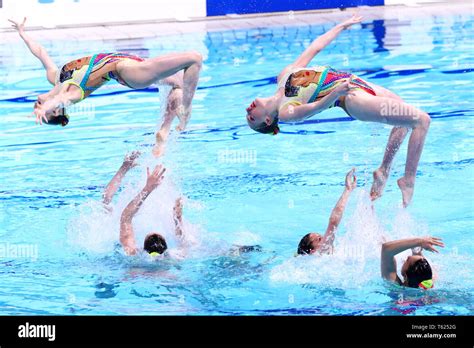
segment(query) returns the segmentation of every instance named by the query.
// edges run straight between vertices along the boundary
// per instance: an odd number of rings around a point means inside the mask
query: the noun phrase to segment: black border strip
[[[110,345],[125,344],[135,347],[142,344],[157,346],[183,344],[194,347],[199,344],[224,346],[231,344],[246,346],[250,344],[265,345],[283,344],[289,347],[299,345],[312,346],[317,343],[351,345],[358,344],[383,346],[393,344],[414,345],[418,346],[448,345],[452,347],[463,344],[472,344],[472,335],[467,331],[473,327],[473,316],[394,317],[354,317],[344,316],[322,317],[296,316],[263,317],[251,316],[180,316],[74,316],[25,316],[7,317],[0,317],[0,347],[7,348],[18,345],[25,346],[55,346],[68,344],[85,345]],[[55,341],[50,341],[46,338],[18,338],[19,326],[28,322],[31,325],[55,325]],[[455,334],[457,338],[440,338],[428,337],[413,339],[407,338],[407,334],[450,334]]]

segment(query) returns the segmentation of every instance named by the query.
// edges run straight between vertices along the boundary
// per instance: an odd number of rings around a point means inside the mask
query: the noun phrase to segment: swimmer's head
[[[261,133],[274,135],[278,134],[280,130],[278,126],[278,113],[277,104],[274,97],[269,98],[256,98],[250,105],[246,110],[247,114],[246,118],[249,126],[254,130]]]
[[[157,253],[161,255],[162,254],[167,250],[167,244],[164,237],[161,235],[157,233],[150,233],[145,237],[144,244],[144,250],[150,254]]]
[[[66,113],[66,112],[65,108],[57,108],[53,113],[49,114],[47,114],[48,121],[47,125],[60,125],[64,127],[65,126],[69,123],[69,117]]]
[[[413,255],[409,256],[402,266],[401,273],[404,279],[403,284],[409,287],[416,288],[420,287],[426,289],[432,287],[432,270],[430,265],[426,259],[421,255]]]
[[[297,250],[297,254],[300,255],[308,255],[313,254],[319,250],[321,248],[323,239],[321,235],[317,233],[307,233],[300,241]]]
[[[66,113],[66,109],[63,107],[58,107],[52,111],[47,113],[46,116],[48,120],[49,121],[45,124],[52,125],[60,125],[64,127],[65,126],[69,123],[69,117]],[[37,109],[39,105],[41,105],[42,101],[41,101],[40,97],[38,97],[38,101],[34,104],[34,109]]]

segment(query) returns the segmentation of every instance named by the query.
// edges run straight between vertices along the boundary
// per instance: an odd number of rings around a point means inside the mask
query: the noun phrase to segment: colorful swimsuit
[[[138,61],[145,60],[137,56],[125,53],[102,53],[91,56],[81,58],[65,64],[58,71],[56,78],[56,84],[71,84],[80,88],[82,92],[82,100],[112,78],[121,84],[130,87],[116,73],[116,64],[121,61],[127,59]]]
[[[314,102],[324,97],[330,93],[340,84],[351,79],[351,84],[364,91],[375,96],[374,90],[369,86],[367,82],[355,75],[350,73],[335,70],[328,66],[318,66],[313,68],[306,68],[298,69],[290,73],[281,80],[279,87],[284,87],[285,93],[285,97],[282,102],[280,109],[288,105],[292,105],[296,106]],[[339,106],[339,98],[334,104],[329,107]]]

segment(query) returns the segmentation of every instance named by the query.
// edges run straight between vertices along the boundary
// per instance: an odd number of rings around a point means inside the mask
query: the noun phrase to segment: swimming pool
[[[164,162],[168,169],[166,181],[151,197],[134,223],[140,240],[151,230],[163,231],[173,248],[171,206],[179,193],[188,198],[185,204],[186,232],[197,246],[185,260],[156,265],[144,260],[125,260],[117,250],[119,213],[144,182],[144,168],[153,163],[150,152],[159,113],[160,95],[155,91],[128,91],[119,87],[101,90],[84,108],[73,111],[71,124],[62,130],[35,126],[29,115],[35,95],[49,88],[34,58],[27,56],[21,42],[0,56],[2,131],[1,139],[0,238],[3,248],[0,272],[0,306],[2,315],[78,314],[269,315],[301,314],[316,315],[472,315],[474,279],[472,270],[474,193],[472,126],[474,107],[472,91],[474,59],[471,53],[473,17],[467,14],[411,20],[365,22],[361,29],[344,32],[338,40],[316,58],[316,62],[348,70],[398,93],[407,101],[429,112],[433,120],[420,164],[414,200],[408,210],[401,209],[396,179],[403,173],[406,142],[395,162],[385,193],[372,213],[368,199],[372,172],[380,163],[389,132],[389,127],[352,121],[339,110],[333,110],[299,125],[282,125],[282,134],[273,138],[255,133],[246,126],[244,109],[254,97],[270,95],[275,87],[274,75],[294,58],[309,41],[329,28],[330,24],[220,31],[137,40],[83,41],[70,45],[59,42],[47,48],[58,62],[96,51],[127,51],[149,57],[176,50],[199,49],[206,57],[189,130],[178,137],[173,134]],[[381,238],[392,239],[429,234],[443,238],[447,247],[439,254],[427,256],[440,276],[435,288],[427,293],[392,287],[380,279],[379,256]],[[358,170],[359,187],[351,198],[336,240],[337,252],[334,256],[293,258],[299,239],[309,231],[324,231],[330,212],[343,189],[344,174],[354,165]],[[138,148],[144,152],[140,166],[131,172],[111,214],[106,214],[99,204],[102,190],[119,167],[125,153]],[[239,256],[225,252],[234,245],[262,245],[262,251]],[[32,249],[25,257],[13,254],[19,246]]]

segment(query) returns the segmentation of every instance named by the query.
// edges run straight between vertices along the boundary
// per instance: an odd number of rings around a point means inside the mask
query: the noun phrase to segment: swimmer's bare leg
[[[409,139],[408,150],[405,168],[405,176],[398,180],[398,184],[402,192],[403,204],[406,207],[411,201],[413,194],[417,168],[424,145],[425,139],[428,132],[431,120],[428,114],[409,104],[387,97],[372,96],[364,92],[358,91],[354,91],[352,94],[347,96],[345,100],[345,104],[349,114],[362,121],[378,122],[400,127],[412,128],[412,132]]]
[[[405,138],[408,133],[409,129],[404,127],[394,127],[391,132],[389,138],[381,166],[373,172],[373,178],[374,180],[371,189],[370,195],[372,200],[375,200],[381,197],[387,180],[389,175],[392,163],[394,158]]]
[[[183,70],[183,103],[182,116],[189,120],[191,109],[191,104],[196,90],[200,72],[202,65],[202,55],[198,52],[186,52],[182,53],[170,54],[159,57],[148,59],[142,62],[130,61],[128,60],[117,63],[117,71],[120,76],[127,84],[133,88],[139,89],[147,87],[156,82],[171,76]]]
[[[381,197],[391,169],[392,162],[395,156],[408,133],[409,129],[404,127],[394,127],[391,132],[389,137],[384,156],[381,166],[373,172],[373,179],[374,179],[370,194],[372,200],[375,200]],[[369,84],[376,93],[376,95],[393,99],[403,103],[404,101],[399,95],[381,86],[370,83]]]
[[[176,128],[177,131],[182,131],[185,129],[190,117],[190,113],[186,111],[183,100],[184,80],[184,73],[185,72],[181,71],[176,74],[164,80],[165,82],[173,87],[173,89],[181,89],[178,91],[170,91],[170,104],[172,104],[173,116],[177,116],[179,120],[179,124]]]
[[[166,109],[163,117],[163,121],[159,131],[156,134],[156,143],[153,152],[154,156],[157,157],[161,156],[164,153],[166,141],[169,135],[172,123],[175,117],[178,113],[179,108],[182,106],[183,92],[182,88],[183,84],[183,80],[182,78],[183,74],[180,72],[160,82],[164,84],[172,86],[172,88],[168,95],[167,100]]]

